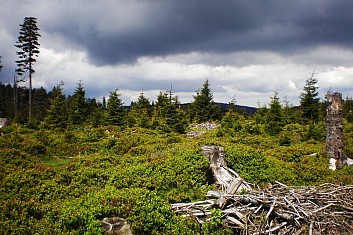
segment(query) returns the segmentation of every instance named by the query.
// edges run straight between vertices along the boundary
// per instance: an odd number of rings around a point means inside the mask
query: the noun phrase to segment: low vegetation
[[[103,229],[100,222],[104,217],[120,216],[128,220],[134,234],[232,234],[230,230],[223,227],[220,212],[216,209],[212,210],[213,218],[209,223],[199,227],[192,219],[177,216],[172,212],[171,203],[204,200],[207,191],[214,189],[207,159],[202,155],[200,145],[219,145],[224,147],[227,164],[249,182],[265,187],[278,181],[290,186],[317,185],[324,183],[353,184],[353,167],[347,167],[339,171],[328,170],[328,157],[325,152],[325,125],[322,113],[313,120],[302,117],[300,109],[280,105],[276,92],[269,107],[261,107],[251,117],[231,104],[227,111],[222,113],[209,98],[205,110],[194,104],[187,108],[180,106],[176,97],[169,93],[160,93],[157,103],[153,105],[141,94],[138,101],[127,111],[123,106],[116,91],[112,93],[110,103],[92,111],[89,106],[80,105],[85,94],[81,83],[76,92],[68,101],[62,93],[60,84],[51,94],[50,105],[42,117],[35,122],[25,122],[13,120],[10,126],[0,129],[0,147],[1,151],[0,166],[0,234],[103,234]],[[187,138],[188,124],[210,119],[217,123],[218,127],[193,138]],[[353,123],[348,111],[343,122],[346,152],[352,159],[353,151]],[[210,94],[207,82],[194,98],[199,103],[204,90]],[[352,104],[346,100],[345,105]]]
[[[34,129],[15,124],[8,127],[0,138],[1,156],[1,184],[0,188],[1,234],[99,234],[103,232],[99,221],[105,217],[118,216],[126,218],[131,224],[134,234],[201,234],[200,228],[191,220],[175,216],[168,204],[175,202],[186,202],[203,199],[207,191],[213,188],[208,175],[209,164],[207,159],[201,155],[200,145],[220,145],[225,147],[227,164],[248,181],[264,186],[279,181],[289,185],[316,185],[326,182],[332,182],[338,184],[353,184],[353,169],[348,167],[336,172],[328,170],[328,161],[324,149],[324,140],[307,139],[308,126],[300,125],[297,135],[288,136],[287,144],[283,145],[283,139],[290,127],[286,128],[276,137],[263,133],[249,134],[247,130],[248,120],[244,120],[239,123],[241,130],[235,132],[224,126],[192,139],[183,134],[173,133],[161,133],[156,130],[141,128],[128,128],[124,129],[114,126],[90,127],[75,127],[62,131],[54,131],[40,128]],[[353,130],[352,124],[346,123],[346,130]],[[347,143],[347,153],[353,147]],[[222,226],[216,226],[218,230],[222,231]],[[205,232],[211,229],[205,226]]]

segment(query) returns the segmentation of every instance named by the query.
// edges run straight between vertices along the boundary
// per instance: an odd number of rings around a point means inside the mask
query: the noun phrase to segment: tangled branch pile
[[[311,235],[318,234],[353,234],[353,186],[339,186],[331,184],[325,184],[318,186],[289,187],[278,182],[270,188],[253,190],[244,194],[225,194],[217,192],[209,192],[207,196],[213,198],[208,200],[190,203],[180,203],[172,204],[173,211],[179,215],[192,217],[199,223],[208,222],[211,218],[211,213],[210,209],[215,208],[221,209],[226,226],[234,229],[236,234],[307,234]],[[217,202],[221,200],[220,199],[228,201],[221,208]]]

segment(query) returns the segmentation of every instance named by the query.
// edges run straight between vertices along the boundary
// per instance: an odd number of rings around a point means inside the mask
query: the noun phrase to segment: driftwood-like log
[[[222,210],[225,226],[234,230],[235,234],[308,234],[314,235],[323,234],[340,234],[344,235],[353,234],[353,186],[342,186],[330,184],[324,184],[319,186],[289,187],[277,181],[272,187],[263,189],[251,189],[248,183],[241,179],[239,175],[232,170],[226,167],[224,157],[224,151],[222,147],[214,146],[206,146],[202,148],[203,152],[210,160],[210,164],[217,184],[221,190],[219,191],[209,191],[206,196],[211,199],[202,201],[189,203],[176,203],[171,205],[175,214],[193,218],[201,224],[211,219],[211,208],[218,208]]]
[[[251,190],[250,184],[246,182],[235,172],[231,169],[227,167],[225,159],[224,148],[220,146],[203,146],[201,148],[204,155],[209,159],[210,163],[210,167],[215,180],[217,186],[221,189],[220,196],[216,203],[220,208],[224,208],[228,201],[228,197],[223,197],[224,194],[233,194],[237,192],[246,191]]]
[[[282,184],[278,183],[269,188],[262,190],[253,190],[243,195],[236,194],[230,195],[223,194],[222,197],[227,198],[228,204],[222,209],[226,226],[235,230],[236,234],[252,234],[307,234],[303,231],[309,232],[314,235],[319,234],[353,234],[353,186],[341,186],[328,184],[324,184],[316,187],[312,186],[304,187],[288,187]],[[198,221],[206,221],[211,217],[210,209],[215,207],[217,199],[206,200],[201,202],[202,208],[198,208],[198,203],[171,204],[175,213],[183,216],[198,217]],[[207,195],[218,196],[214,192]]]

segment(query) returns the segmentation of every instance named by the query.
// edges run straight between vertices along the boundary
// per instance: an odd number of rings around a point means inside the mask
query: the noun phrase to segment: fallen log
[[[301,187],[290,186],[277,182],[269,188],[261,189],[252,189],[249,184],[242,179],[234,172],[225,166],[224,151],[222,147],[214,146],[204,146],[202,149],[204,154],[209,158],[212,171],[215,175],[216,183],[219,187],[221,191],[209,191],[206,196],[211,199],[202,201],[189,203],[176,203],[171,205],[174,212],[178,215],[194,218],[199,223],[203,223],[210,220],[212,215],[211,209],[218,208],[222,211],[225,224],[225,226],[233,229],[235,234],[310,234],[314,235],[319,234],[353,234],[353,186],[342,186],[331,184],[323,184],[319,186],[299,186]]]
[[[268,188],[264,190],[253,190],[243,195],[235,194],[225,194],[221,196],[230,202],[222,211],[225,216],[225,225],[236,230],[237,233],[242,234],[245,230],[250,234],[267,234],[271,233],[278,234],[301,234],[304,226],[313,234],[319,234],[325,231],[325,234],[353,234],[353,210],[353,186],[324,185],[303,187],[289,187],[279,184],[275,184],[272,188]],[[181,215],[187,211],[189,217],[199,216],[199,213],[195,214],[190,213],[186,208],[188,203],[185,203],[185,210],[180,206],[175,211],[175,204],[171,204],[174,212]],[[217,205],[217,199],[207,200],[208,206],[208,212]],[[211,213],[204,213],[203,215],[211,216]],[[197,202],[192,204],[197,207]],[[281,233],[284,231],[290,231],[287,233]],[[209,194],[215,196],[213,192]]]

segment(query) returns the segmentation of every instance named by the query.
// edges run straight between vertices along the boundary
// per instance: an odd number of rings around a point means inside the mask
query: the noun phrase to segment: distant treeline
[[[326,113],[326,102],[319,99],[315,80],[310,78],[301,95],[301,105],[295,108],[286,101],[280,101],[276,91],[269,104],[256,108],[236,105],[233,100],[226,104],[214,102],[209,83],[207,79],[202,88],[195,92],[193,103],[181,104],[176,96],[170,91],[161,91],[158,95],[156,101],[152,102],[141,93],[137,100],[128,105],[124,105],[117,90],[110,92],[109,98],[104,97],[102,102],[87,97],[81,80],[72,95],[67,96],[62,92],[63,83],[57,85],[49,92],[43,88],[36,88],[32,90],[32,121],[28,124],[29,94],[29,89],[8,84],[0,84],[0,117],[5,118],[12,122],[35,125],[42,124],[49,128],[65,128],[70,125],[80,125],[84,124],[101,125],[137,126],[149,128],[159,128],[165,131],[171,131],[184,132],[189,123],[196,123],[221,120],[227,118],[227,114],[231,112],[267,125],[273,134],[279,133],[283,126],[290,123],[312,123],[320,121],[324,121]],[[347,96],[343,102],[343,115],[348,121],[353,122],[353,99]]]
[[[99,102],[95,99],[87,98],[82,82],[79,82],[73,94],[68,96],[64,95],[62,89],[64,84],[62,83],[56,86],[49,92],[43,88],[38,88],[32,89],[32,118],[31,123],[28,123],[29,102],[29,88],[17,87],[13,85],[0,83],[0,117],[8,118],[10,122],[35,125],[43,124],[47,127],[64,128],[70,125],[77,125],[88,124],[99,125],[110,124],[122,126],[138,126],[152,128],[162,128],[168,131],[173,131],[183,132],[189,122],[199,122],[220,120],[222,117],[222,110],[225,111],[225,106],[218,105],[213,102],[213,96],[210,90],[208,81],[206,81],[203,88],[197,94],[193,103],[181,105],[177,97],[170,91],[160,92],[156,102],[151,102],[141,93],[137,101],[131,102],[129,106],[124,105],[117,90],[110,93],[109,97],[104,97],[102,102]]]

